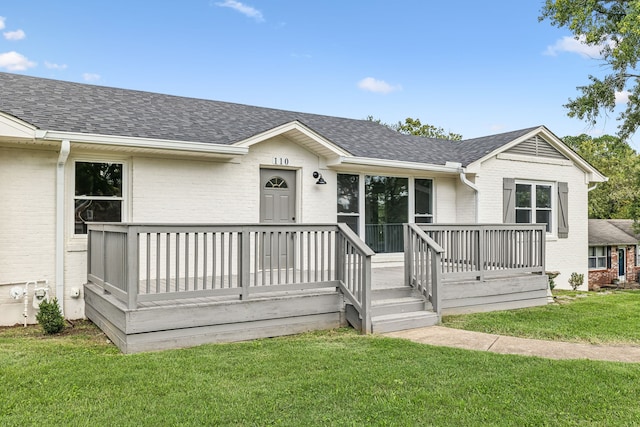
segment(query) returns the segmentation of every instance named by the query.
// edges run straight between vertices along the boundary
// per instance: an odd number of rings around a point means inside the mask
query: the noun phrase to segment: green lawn
[[[162,426],[185,425],[229,425],[246,426],[281,425],[301,426],[308,425],[354,426],[377,425],[635,425],[640,419],[640,406],[637,402],[640,386],[640,365],[589,361],[560,361],[427,346],[397,339],[359,335],[349,329],[306,334],[290,337],[133,355],[121,355],[92,324],[79,323],[69,336],[43,337],[38,327],[0,329],[0,426],[44,425],[103,426],[135,425]]]
[[[555,303],[540,307],[525,309],[455,316],[444,316],[443,321],[444,326],[483,332],[549,340],[557,340],[575,342],[585,342],[597,344],[640,344],[640,291],[588,292],[554,291]]]

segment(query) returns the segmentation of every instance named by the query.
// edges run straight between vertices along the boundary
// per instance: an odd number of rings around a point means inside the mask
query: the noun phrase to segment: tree
[[[618,134],[622,139],[626,139],[636,131],[640,125],[640,74],[635,72],[640,56],[640,2],[635,0],[546,0],[539,21],[549,19],[551,24],[559,28],[566,27],[573,33],[576,39],[588,45],[600,48],[600,57],[610,72],[603,77],[589,76],[590,85],[576,87],[582,94],[565,105],[569,110],[568,115],[596,124],[598,118],[613,112],[616,104],[616,94],[628,93],[628,101],[625,109],[618,118],[621,122]]]
[[[563,138],[564,142],[568,145],[582,157],[610,179],[607,183],[599,183],[596,188],[589,193],[589,217],[605,219],[614,218],[637,218],[636,212],[638,208],[640,191],[640,157],[628,144],[618,137],[607,135],[596,138],[583,134],[579,136]]]
[[[415,135],[430,138],[434,138],[452,140],[462,140],[462,135],[450,132],[446,132],[443,128],[434,126],[429,124],[422,124],[419,119],[406,118],[404,123],[398,122],[394,129],[401,133],[411,135]]]
[[[391,125],[383,122],[379,119],[376,119],[372,116],[367,116],[366,120],[377,123],[403,134],[410,135],[415,135],[430,138],[453,140],[457,141],[462,140],[462,135],[450,132],[446,132],[443,128],[434,126],[429,124],[422,124],[420,119],[406,118],[403,124],[400,120],[397,124]]]

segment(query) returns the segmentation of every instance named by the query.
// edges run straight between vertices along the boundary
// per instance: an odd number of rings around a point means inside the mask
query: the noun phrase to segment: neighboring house
[[[638,244],[640,240],[640,235],[633,230],[634,221],[629,219],[589,219],[589,251],[588,255],[589,279],[589,287],[622,283],[637,282],[640,269],[640,263],[638,259]]]
[[[475,223],[538,223],[546,226],[546,269],[561,272],[555,282],[566,289],[571,272],[588,273],[584,250],[588,246],[587,199],[589,187],[607,179],[543,126],[462,141],[447,141],[400,134],[374,122],[303,113],[0,73],[0,306],[0,326],[22,322],[23,301],[10,298],[10,289],[27,281],[47,281],[53,295],[59,298],[66,317],[73,319],[85,316],[83,284],[87,282],[87,222],[250,224],[271,223],[321,224],[340,222],[348,224],[377,254],[373,261],[402,261],[403,244],[402,223],[466,224]],[[28,321],[34,322],[34,312],[29,306]]]

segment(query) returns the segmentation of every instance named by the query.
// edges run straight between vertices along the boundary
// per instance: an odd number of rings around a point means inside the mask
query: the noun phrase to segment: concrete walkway
[[[529,339],[467,331],[439,326],[429,327],[386,333],[385,336],[408,339],[415,342],[437,346],[452,347],[471,350],[486,351],[503,354],[513,354],[529,356],[535,356],[552,359],[584,359],[636,363],[640,363],[640,346],[609,346],[562,342]]]

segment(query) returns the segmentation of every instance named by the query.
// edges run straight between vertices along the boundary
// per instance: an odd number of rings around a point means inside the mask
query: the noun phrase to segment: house
[[[340,240],[362,256],[361,274],[368,278],[368,250],[376,253],[372,263],[405,264],[408,244],[405,223],[444,229],[427,233],[437,239],[434,251],[444,250],[442,271],[475,264],[495,268],[508,264],[527,273],[545,273],[539,269],[559,271],[558,286],[567,288],[571,272],[588,273],[583,249],[588,247],[587,196],[590,187],[607,179],[543,126],[461,141],[448,141],[399,134],[374,122],[303,113],[0,73],[0,240],[0,325],[34,321],[35,311],[16,289],[28,282],[58,298],[68,319],[84,318],[88,291],[84,283],[113,283],[99,274],[125,274],[137,282],[132,272],[147,268],[146,288],[160,290],[160,274],[165,271],[168,282],[181,274],[190,280],[196,269],[236,274],[264,271],[264,265],[278,265],[278,273],[301,261],[306,272],[313,262],[332,264],[331,271],[347,275],[351,270],[335,261],[347,246],[328,252]],[[156,267],[150,265],[165,243],[178,249],[165,257],[204,255],[203,240],[210,242],[216,235],[225,241],[226,253],[261,248],[260,259],[248,267],[241,256],[227,261],[206,261],[194,266],[191,259],[179,259],[171,269],[158,259]],[[195,227],[207,223],[221,226],[201,235],[193,235],[180,252],[175,243],[181,235],[163,231],[161,224],[189,224]],[[462,243],[463,224],[474,226],[475,239],[481,234],[500,236],[487,243]],[[341,228],[310,230],[312,225],[337,223],[344,224],[368,246],[364,249]],[[115,268],[103,265],[107,257],[102,251],[124,254],[127,247],[139,258],[113,260]],[[107,290],[135,307],[136,299],[126,292],[131,283]],[[242,247],[243,230],[219,228],[233,224],[245,224],[256,235]],[[90,226],[94,223],[127,223],[125,232],[115,226]],[[483,258],[486,247],[503,260]],[[200,289],[186,280],[179,291]],[[280,235],[265,231],[267,225],[281,227]],[[541,231],[542,239],[524,233]],[[425,240],[420,230],[411,236]],[[479,224],[493,224],[492,232]],[[322,241],[325,231],[333,240]],[[506,228],[505,224],[518,224],[519,228]],[[478,305],[478,296],[468,295]]]
[[[606,285],[638,282],[638,273],[640,269],[640,262],[638,262],[638,244],[640,240],[640,235],[634,229],[634,221],[630,219],[589,219],[589,242],[588,265],[589,269],[588,282],[590,288]]]

